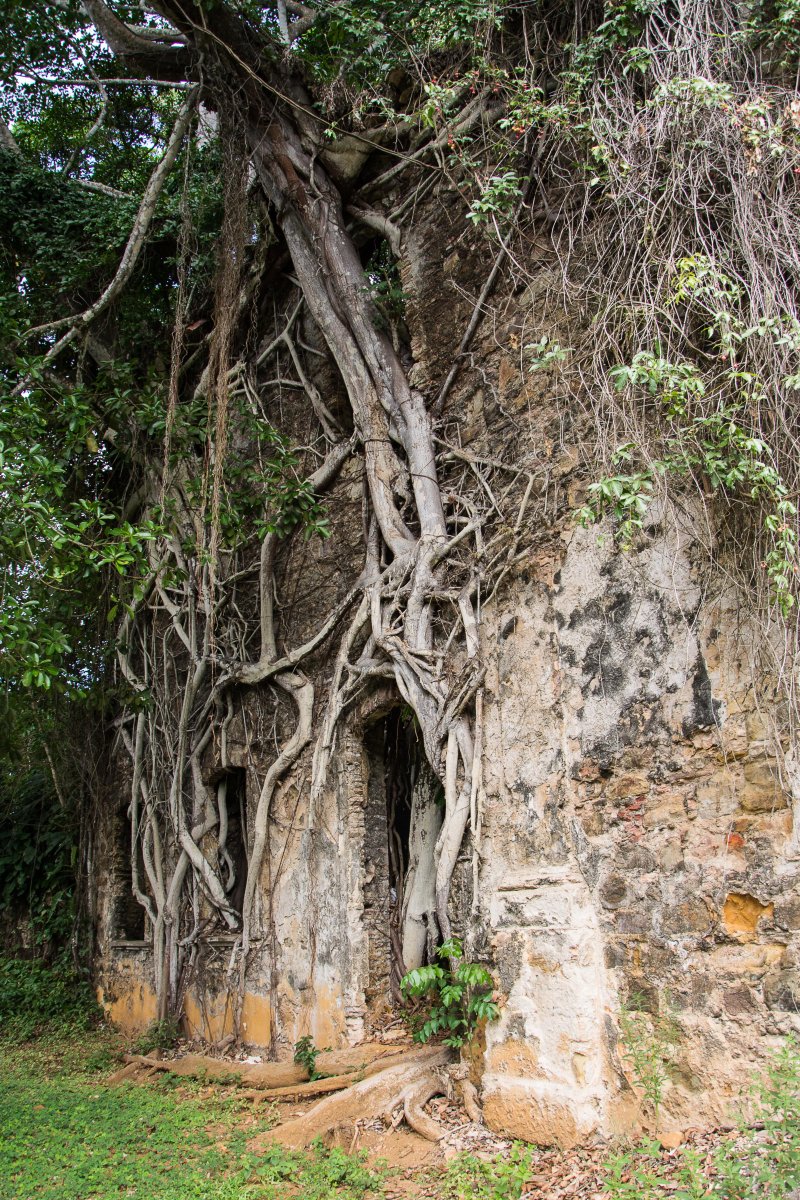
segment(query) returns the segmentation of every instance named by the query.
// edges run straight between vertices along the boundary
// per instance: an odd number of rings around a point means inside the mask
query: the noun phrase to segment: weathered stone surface
[[[592,1107],[581,1104],[574,1092],[557,1097],[550,1087],[544,1092],[537,1090],[535,1084],[510,1079],[500,1088],[487,1087],[484,1092],[483,1101],[484,1118],[489,1129],[506,1132],[513,1137],[543,1145],[572,1146],[592,1133],[596,1127]]]
[[[627,895],[627,886],[625,881],[620,875],[612,874],[605,879],[600,889],[600,895],[601,901],[606,908],[613,909],[619,908],[625,900]]]
[[[738,987],[725,992],[723,996],[723,1004],[726,1012],[731,1016],[752,1015],[757,1009],[757,1002],[751,991],[745,987]]]
[[[774,903],[763,904],[755,897],[748,894],[730,893],[726,898],[723,908],[723,922],[727,932],[733,934],[751,938],[755,936],[760,920],[770,920],[774,914]]]
[[[787,969],[774,971],[767,974],[764,980],[764,994],[767,1005],[771,1009],[800,1014],[800,969],[795,967]]]
[[[744,763],[744,780],[739,796],[741,807],[748,812],[768,812],[789,807],[790,799],[779,786],[774,760],[761,757]]]
[[[800,929],[800,896],[793,895],[776,901],[774,918],[776,926],[794,931]]]
[[[667,934],[674,934],[695,933],[708,931],[713,923],[713,913],[707,901],[701,897],[690,897],[682,900],[673,907],[667,907],[664,911],[662,917],[662,927]]]
[[[537,1076],[539,1059],[538,1049],[535,1040],[510,1037],[507,1041],[494,1045],[487,1057],[487,1069],[500,1074],[533,1079]]]

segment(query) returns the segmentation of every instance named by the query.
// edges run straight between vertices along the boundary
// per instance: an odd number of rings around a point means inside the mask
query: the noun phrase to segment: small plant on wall
[[[412,969],[401,980],[401,993],[405,1001],[414,1005],[409,1014],[415,1040],[424,1043],[438,1035],[443,1035],[444,1044],[457,1049],[472,1040],[480,1022],[497,1020],[499,1009],[493,997],[494,982],[488,970],[482,964],[463,962],[463,945],[457,937],[445,941],[436,952],[437,963]]]
[[[641,1103],[651,1110],[655,1126],[658,1126],[664,1093],[670,1077],[670,1069],[679,1032],[668,996],[663,996],[663,1010],[655,1015],[647,1011],[644,996],[640,993],[634,993],[620,1011],[620,1030],[624,1060],[629,1069]]]
[[[176,1018],[168,1016],[160,1020],[153,1021],[141,1034],[134,1045],[136,1052],[145,1055],[150,1054],[154,1051],[164,1052],[174,1048],[180,1036],[179,1022]]]
[[[754,1081],[737,1124],[736,1140],[724,1139],[708,1152],[699,1153],[697,1146],[685,1145],[665,1154],[658,1139],[647,1137],[639,1145],[626,1147],[606,1160],[603,1195],[612,1200],[663,1200],[668,1195],[678,1200],[699,1200],[711,1196],[724,1200],[794,1200],[800,1184],[800,1055],[796,1041],[790,1036],[769,1060],[764,1077]]]
[[[321,1052],[315,1045],[311,1035],[303,1035],[294,1045],[294,1063],[306,1069],[310,1081],[315,1081],[324,1077],[316,1068],[316,1059]]]

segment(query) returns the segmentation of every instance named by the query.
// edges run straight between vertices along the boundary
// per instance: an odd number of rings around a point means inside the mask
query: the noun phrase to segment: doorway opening
[[[440,940],[435,918],[435,877],[434,848],[443,817],[441,788],[428,764],[414,717],[406,706],[394,706],[366,729],[364,740],[367,774],[364,850],[364,916],[369,948],[367,1004],[396,1003],[400,1000],[400,981],[407,970],[429,962]]]
[[[247,823],[246,768],[235,768],[227,771],[217,782],[217,802],[220,819],[218,831],[219,842],[217,855],[219,871],[228,900],[235,911],[241,914],[247,878],[248,861],[247,850]]]

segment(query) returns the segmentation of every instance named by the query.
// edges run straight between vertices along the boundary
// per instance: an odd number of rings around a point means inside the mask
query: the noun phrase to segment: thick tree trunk
[[[429,663],[433,648],[432,607],[443,587],[439,578],[447,551],[448,539],[433,442],[432,423],[421,396],[411,388],[398,357],[386,335],[376,328],[375,315],[367,298],[363,270],[345,222],[340,195],[322,167],[304,148],[298,131],[284,118],[274,117],[265,130],[250,125],[248,137],[258,175],[277,214],[303,294],[339,368],[348,393],[358,436],[363,446],[369,493],[382,537],[394,560],[392,567],[396,581],[405,573],[407,599],[401,611],[402,635],[396,633],[396,609],[383,603],[380,576],[372,585],[371,623],[373,640],[393,664],[398,688],[418,717],[429,762],[445,784],[445,820],[436,848],[436,909],[442,934],[449,936],[448,904],[451,876],[468,821],[473,762],[473,741],[468,720],[463,714],[446,719],[445,708],[448,681],[434,678]],[[402,511],[411,508],[420,533],[415,537]],[[447,753],[443,764],[440,745],[446,737]]]
[[[405,1115],[431,1121],[420,1113],[421,1105],[433,1095],[444,1092],[445,1086],[434,1073],[439,1068],[445,1067],[452,1057],[452,1052],[440,1047],[427,1047],[406,1056],[404,1064],[388,1067],[367,1079],[318,1102],[303,1115],[288,1121],[266,1135],[266,1141],[301,1149],[318,1138],[325,1138],[341,1128],[351,1126],[368,1114],[373,1117],[382,1115],[389,1116],[400,1105],[409,1105]],[[431,1122],[436,1140],[443,1132]],[[425,1136],[431,1136],[426,1126]]]

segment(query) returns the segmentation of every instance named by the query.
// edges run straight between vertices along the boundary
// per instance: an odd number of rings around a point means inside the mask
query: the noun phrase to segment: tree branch
[[[0,119],[0,149],[6,152],[21,156],[21,151],[19,146],[13,136],[10,129],[1,116]]]
[[[131,200],[135,198],[131,193],[127,193],[99,182],[92,180],[74,179],[70,181],[87,190],[102,194],[115,199]]]
[[[108,111],[109,101],[108,93],[101,79],[97,77],[90,64],[86,64],[95,80],[100,95],[101,105],[99,114],[85,137],[84,144],[76,148],[72,153],[63,169],[62,174],[67,178],[74,168],[80,161],[86,146],[103,126]]]
[[[287,46],[291,44],[291,37],[289,29],[286,0],[277,0],[277,11],[278,23],[281,37]]]
[[[160,40],[155,40],[126,24],[101,0],[82,0],[82,8],[114,54],[128,61],[146,73],[173,75],[177,78],[183,78],[189,61],[184,46],[169,45]],[[173,41],[183,41],[182,35],[176,31]]]
[[[145,240],[161,192],[167,177],[177,157],[196,104],[199,88],[194,88],[184,101],[172,132],[164,155],[151,176],[143,197],[127,244],[118,268],[113,278],[97,301],[89,308],[77,316],[71,316],[33,328],[28,332],[27,337],[71,325],[70,329],[48,352],[43,360],[45,364],[51,362],[76,335],[80,329],[85,328],[116,299],[132,274]]]

